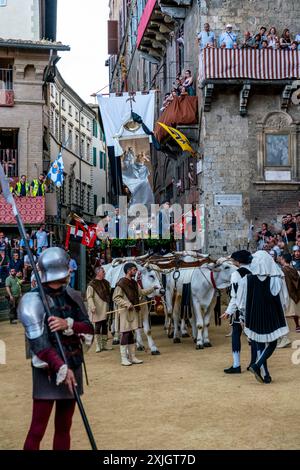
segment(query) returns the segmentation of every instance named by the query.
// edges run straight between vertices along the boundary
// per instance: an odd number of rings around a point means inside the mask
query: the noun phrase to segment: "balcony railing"
[[[251,49],[234,49],[208,48],[201,51],[200,55],[199,74],[200,81],[215,79],[243,79],[266,80],[275,80],[296,79],[300,78],[300,51],[294,50],[283,50],[263,49],[259,50]]]
[[[0,90],[4,90],[2,89],[9,90],[13,90],[13,70],[11,69],[0,68]]]
[[[14,149],[0,149],[0,162],[2,165],[4,169],[6,176],[11,177],[16,177],[17,175],[18,161],[18,150]]]
[[[0,106],[14,106],[14,101],[13,80],[13,71],[12,69],[8,69],[0,68]]]

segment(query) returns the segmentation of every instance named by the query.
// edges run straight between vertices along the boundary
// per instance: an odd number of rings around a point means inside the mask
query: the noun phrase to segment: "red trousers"
[[[55,419],[55,430],[53,442],[53,450],[70,450],[70,432],[76,401],[71,399],[67,399],[65,400],[56,400]],[[33,400],[33,406],[32,421],[24,446],[24,450],[39,450],[41,441],[45,433],[51,413],[54,404],[54,400]]]

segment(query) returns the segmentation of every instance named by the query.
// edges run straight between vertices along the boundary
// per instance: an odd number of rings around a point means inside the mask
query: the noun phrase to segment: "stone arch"
[[[36,75],[36,69],[34,65],[32,64],[28,64],[24,69],[24,79],[29,80],[34,80]]]
[[[258,175],[260,180],[264,180],[271,181],[271,173],[275,180],[276,178],[289,181],[295,179],[298,173],[297,154],[297,124],[287,112],[281,111],[274,111],[266,114],[262,120],[257,123],[258,155]],[[268,158],[268,150],[267,139],[271,139],[273,140],[284,137],[286,140],[285,155],[284,164],[282,159],[277,165],[275,158],[272,162],[272,159]]]
[[[274,112],[270,112],[266,114],[261,124],[262,124],[264,128],[281,129],[286,128],[292,125],[293,123],[293,119],[288,113],[280,111],[276,111]]]

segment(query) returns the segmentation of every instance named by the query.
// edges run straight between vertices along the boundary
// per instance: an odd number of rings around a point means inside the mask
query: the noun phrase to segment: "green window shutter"
[[[93,136],[97,138],[98,136],[98,130],[97,121],[95,120],[93,120]]]
[[[96,166],[97,166],[97,150],[94,146],[93,148],[93,165]]]
[[[106,172],[106,153],[104,153],[103,156],[103,167]]]
[[[96,213],[98,205],[97,199],[97,195],[94,195],[94,213],[96,216]]]
[[[103,155],[101,151],[99,152],[100,162],[100,169],[103,169]]]

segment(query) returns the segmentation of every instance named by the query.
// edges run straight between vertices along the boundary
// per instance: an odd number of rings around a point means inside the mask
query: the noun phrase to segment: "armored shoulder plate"
[[[39,337],[43,334],[44,326],[45,311],[43,303],[38,292],[29,292],[22,297],[18,306],[18,316],[25,329],[26,335],[28,339],[35,339]]]

